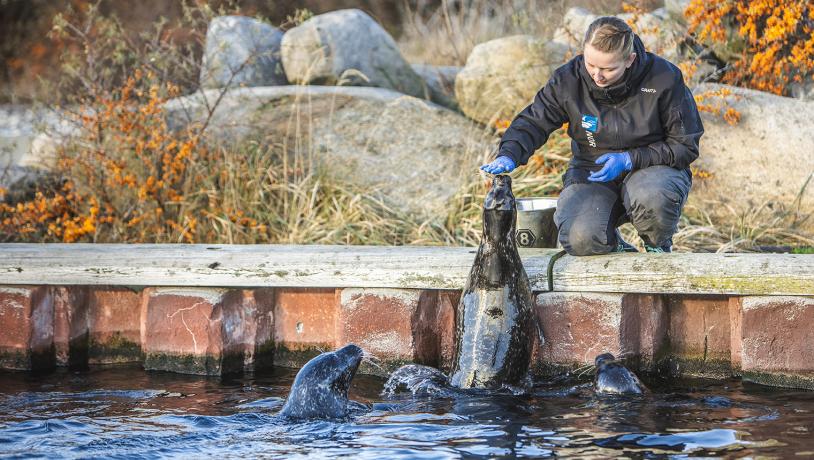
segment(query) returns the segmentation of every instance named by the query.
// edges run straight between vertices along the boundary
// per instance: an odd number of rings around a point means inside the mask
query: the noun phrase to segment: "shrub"
[[[734,55],[730,70],[723,75],[723,82],[784,95],[789,95],[789,82],[811,82],[814,74],[814,5],[808,0],[692,0],[686,11],[691,32],[695,33],[700,41],[717,45],[725,45]]]

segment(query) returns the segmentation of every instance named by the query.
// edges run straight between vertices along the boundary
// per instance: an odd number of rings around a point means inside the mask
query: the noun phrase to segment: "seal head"
[[[596,393],[613,394],[640,394],[644,393],[644,386],[637,376],[630,371],[622,364],[610,353],[600,354],[595,359],[596,372],[595,374],[594,385]]]
[[[301,368],[294,380],[285,405],[279,414],[284,417],[294,419],[339,419],[347,417],[349,412],[348,405],[348,389],[362,359],[363,350],[354,344],[350,344],[336,351],[323,353],[312,359]]]

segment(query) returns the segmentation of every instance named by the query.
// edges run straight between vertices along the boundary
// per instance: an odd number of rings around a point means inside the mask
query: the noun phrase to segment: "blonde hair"
[[[589,44],[598,51],[610,53],[616,53],[625,58],[633,52],[633,41],[634,33],[628,24],[619,18],[610,16],[598,17],[594,22],[592,22],[586,32],[583,44],[583,46]]]

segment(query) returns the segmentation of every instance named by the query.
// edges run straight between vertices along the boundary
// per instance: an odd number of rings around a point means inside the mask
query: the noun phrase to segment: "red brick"
[[[439,337],[440,368],[445,371],[450,371],[452,367],[456,344],[455,330],[456,326],[455,321],[455,315],[462,291],[438,291],[437,310],[438,308],[436,327],[438,331]]]
[[[54,304],[50,289],[46,287],[0,287],[0,348],[0,368],[24,370],[40,370],[52,368],[55,364],[54,339]]]
[[[546,365],[562,365],[593,364],[596,356],[606,352],[620,355],[625,351],[620,332],[623,294],[572,293],[556,292],[554,293],[541,293],[535,296],[535,312],[543,331],[545,342],[536,358]]]
[[[675,364],[673,372],[677,374],[710,377],[727,377],[733,374],[731,359],[731,348],[732,342],[729,298],[722,296],[668,296],[670,351]]]
[[[54,299],[54,341],[56,352],[56,359],[57,365],[73,368],[83,368],[87,366],[88,362],[89,330],[88,299],[88,288],[81,286],[52,288]]]
[[[742,298],[742,370],[745,379],[767,384],[814,389],[814,334],[814,297],[746,297]]]
[[[123,288],[108,287],[91,289],[88,294],[89,354],[89,363],[94,364],[131,362],[141,361],[142,356],[141,344],[142,340],[141,327],[142,293]]]
[[[390,367],[394,367],[405,362],[413,362],[437,364],[439,359],[441,341],[437,329],[437,293],[431,291],[392,289],[343,289],[341,293],[341,303],[339,344],[355,343]]]
[[[620,332],[626,357],[638,361],[638,368],[642,370],[655,371],[659,361],[665,357],[668,343],[667,338],[669,324],[665,299],[662,295],[640,294],[625,294],[622,300],[622,320]]]
[[[276,346],[281,349],[291,351],[299,351],[316,349],[331,350],[337,347],[337,327],[339,304],[337,291],[333,289],[286,289],[277,289],[274,312],[274,341]]]
[[[151,291],[147,302],[144,351],[145,355],[145,369],[171,371],[184,373],[218,375],[222,373],[222,360],[224,348],[223,309],[222,302],[227,291],[219,289],[197,288],[160,288]]]
[[[273,289],[258,289],[256,290],[236,290],[228,292],[224,297],[222,304],[223,312],[222,316],[223,340],[223,361],[222,372],[252,371],[258,368],[271,367],[273,355],[273,316],[275,294]]]

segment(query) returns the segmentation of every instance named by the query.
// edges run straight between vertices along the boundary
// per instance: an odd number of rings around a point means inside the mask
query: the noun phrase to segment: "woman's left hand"
[[[592,173],[588,178],[589,181],[598,182],[608,182],[614,180],[624,172],[632,170],[632,163],[629,152],[615,152],[603,154],[594,162],[597,164],[605,164],[600,170]]]

